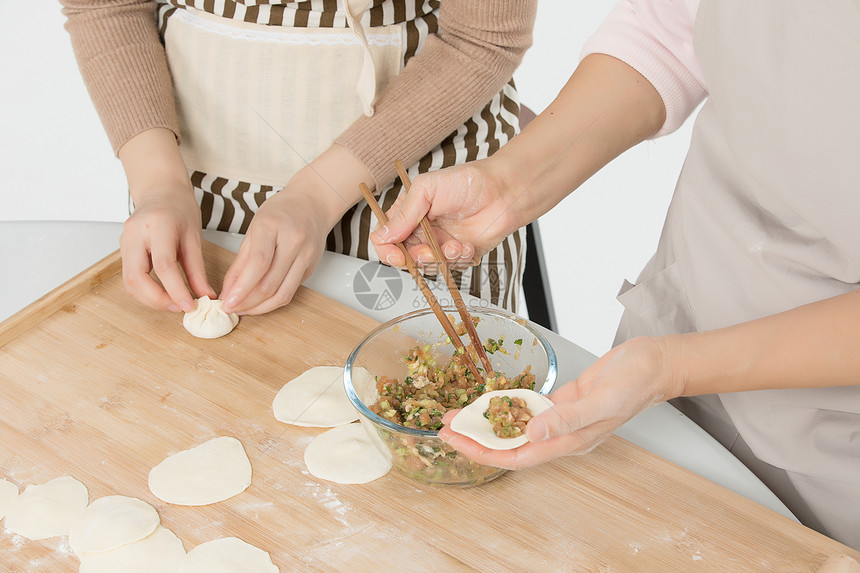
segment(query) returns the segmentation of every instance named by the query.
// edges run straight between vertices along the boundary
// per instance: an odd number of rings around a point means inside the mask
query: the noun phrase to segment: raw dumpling
[[[34,541],[51,537],[68,535],[73,521],[88,505],[88,492],[85,486],[77,480],[69,476],[63,476],[42,484],[28,486],[12,503],[5,518],[5,529]]]
[[[159,526],[152,534],[145,538],[110,551],[94,553],[83,553],[79,555],[81,562],[78,573],[179,573],[186,557],[186,553],[181,541],[169,530]]]
[[[336,427],[317,436],[307,447],[304,454],[304,461],[309,472],[316,477],[342,484],[363,484],[379,478],[387,474],[392,466],[390,460],[385,457],[371,440],[360,422]]]
[[[145,538],[154,532],[159,525],[160,521],[158,514],[153,507],[139,499],[120,495],[113,495],[99,498],[92,502],[72,523],[69,536],[69,543],[72,550],[79,555],[86,552],[106,552]]]
[[[189,551],[181,569],[181,573],[278,573],[279,569],[273,563],[268,553],[235,537],[225,537],[206,542]]]
[[[553,404],[549,399],[534,391],[526,389],[513,389],[487,392],[479,397],[476,401],[462,409],[451,421],[450,426],[451,430],[468,437],[488,448],[498,450],[514,449],[528,442],[528,438],[524,435],[513,438],[500,438],[494,432],[492,423],[483,415],[488,408],[490,399],[495,396],[507,396],[512,398],[516,397],[524,399],[528,408],[534,417],[551,408]]]
[[[283,386],[273,401],[273,411],[276,419],[292,425],[314,427],[332,427],[350,423],[358,419],[357,411],[349,399],[343,386],[343,367],[317,366],[306,371]],[[371,375],[362,368],[356,370],[367,376]]]
[[[227,313],[222,310],[223,300],[212,300],[207,296],[203,296],[196,301],[194,310],[185,314],[183,320],[183,324],[187,331],[196,337],[207,339],[217,338],[228,334],[240,322],[237,313]]]
[[[19,493],[18,487],[15,484],[4,479],[0,479],[0,519],[3,519],[8,509],[16,499]]]
[[[206,505],[225,500],[242,492],[251,484],[252,468],[242,445],[238,440],[232,437],[225,436],[215,438],[201,445],[171,455],[150,471],[148,482],[151,492],[160,499],[171,504],[193,506]]]

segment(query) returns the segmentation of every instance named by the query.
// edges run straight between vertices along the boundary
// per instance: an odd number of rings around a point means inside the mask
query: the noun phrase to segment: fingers
[[[128,294],[144,304],[153,308],[175,311],[191,311],[194,307],[194,297],[188,286],[196,293],[215,295],[206,277],[205,268],[203,264],[199,209],[195,200],[185,187],[171,189],[169,185],[155,189],[159,192],[151,194],[140,200],[135,211],[124,224],[121,240],[124,285]]]
[[[216,293],[209,283],[208,280],[203,257],[202,246],[199,234],[191,234],[191,236],[186,237],[181,246],[180,257],[180,263],[192,291],[197,297],[208,296],[213,299],[216,298]]]
[[[316,228],[308,218],[299,216],[293,220],[294,211],[275,210],[263,215],[258,212],[239,250],[237,257],[225,275],[224,286],[221,293],[225,311],[243,314],[263,314],[289,303],[300,285],[310,274],[322,254],[325,234],[324,230]]]
[[[576,434],[570,434],[535,443],[529,443],[511,450],[493,450],[485,447],[465,436],[455,433],[446,426],[438,432],[441,439],[462,453],[471,460],[481,464],[513,470],[536,466],[561,456],[586,453],[595,447],[599,441],[593,440],[587,444]]]
[[[180,310],[179,306],[175,303],[167,293],[150,275],[151,265],[148,250],[139,245],[131,245],[124,235],[121,240],[122,267],[123,281],[126,292],[135,299],[148,307],[175,312]]]
[[[253,288],[248,295],[235,310],[246,315],[264,314],[289,303],[292,299],[301,282],[310,274],[311,266],[303,258],[295,256],[294,250],[276,247],[271,266],[265,274]]]
[[[485,447],[470,439],[451,430],[448,425],[458,411],[447,412],[443,419],[445,426],[439,433],[439,437],[472,460],[478,463],[514,470],[541,464],[561,456],[584,454],[590,451],[604,440],[616,426],[615,420],[596,420],[592,423],[583,423],[584,418],[577,407],[575,383],[570,383],[563,388],[572,387],[567,398],[575,401],[565,402],[557,402],[554,407],[531,420],[527,426],[528,443],[512,450],[493,450]],[[558,400],[557,393],[554,397],[554,401]]]
[[[224,312],[240,312],[250,307],[245,302],[260,282],[263,277],[268,273],[274,259],[276,238],[267,230],[263,229],[256,234],[249,233],[245,238],[234,261],[228,270],[225,276],[221,297],[224,301]],[[255,305],[260,302],[256,298],[252,298],[249,302]],[[269,275],[269,280],[274,280],[278,277]]]
[[[370,234],[371,241],[377,245],[385,245],[403,241],[413,233],[419,225],[421,220],[430,210],[435,193],[435,187],[429,187],[423,183],[424,178],[418,177],[415,181],[405,198],[397,200],[388,213],[389,222]]]

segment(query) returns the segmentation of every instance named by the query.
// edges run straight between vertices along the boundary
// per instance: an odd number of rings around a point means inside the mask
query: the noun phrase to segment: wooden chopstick
[[[488,376],[495,377],[495,373],[464,302],[439,245],[432,231],[429,221],[425,215],[420,223],[435,259],[446,281],[449,291],[466,329],[473,346]],[[395,163],[404,188],[404,192],[408,193],[411,186],[410,177],[399,158]]]
[[[483,377],[456,331],[456,330],[427,284],[413,259],[404,245],[400,242],[395,244],[403,254],[409,271],[441,325],[457,351],[465,357],[467,366],[472,372],[479,383],[484,383]],[[366,184],[360,183],[359,187],[365,199],[380,223],[384,225],[388,223],[387,217]]]

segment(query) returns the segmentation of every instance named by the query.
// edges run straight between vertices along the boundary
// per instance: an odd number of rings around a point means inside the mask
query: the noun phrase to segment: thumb
[[[420,176],[412,186],[410,191],[405,197],[401,195],[389,211],[388,216],[389,222],[370,234],[371,241],[379,245],[401,242],[411,235],[420,224],[423,217],[427,215],[432,205],[434,193],[426,186],[421,184]]]
[[[530,421],[527,426],[527,435],[530,442],[537,442],[568,434],[576,434],[578,429],[582,427],[581,418],[575,403],[568,402],[558,404],[540,414]]]

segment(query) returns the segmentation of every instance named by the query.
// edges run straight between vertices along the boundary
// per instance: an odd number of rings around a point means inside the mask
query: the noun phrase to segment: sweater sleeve
[[[532,32],[537,6],[537,0],[442,0],[440,8],[438,33],[428,36],[424,47],[404,68],[377,99],[373,117],[362,116],[335,140],[349,149],[372,172],[378,189],[391,181],[397,176],[393,161],[399,157],[407,166],[418,160],[488,102],[510,79],[532,41]]]
[[[155,2],[147,0],[61,0],[67,21],[65,26],[70,35],[72,45],[83,79],[115,153],[127,141],[144,130],[160,126],[169,129],[178,137],[179,131],[170,77],[165,54],[157,29]]]
[[[708,95],[705,81],[693,48],[693,39],[695,15],[698,7],[698,0],[621,0],[598,30],[586,43],[583,49],[582,57],[595,53],[607,54],[628,64],[644,76],[654,87],[660,95],[666,108],[666,121],[654,137],[665,135],[677,130],[696,107]]]

